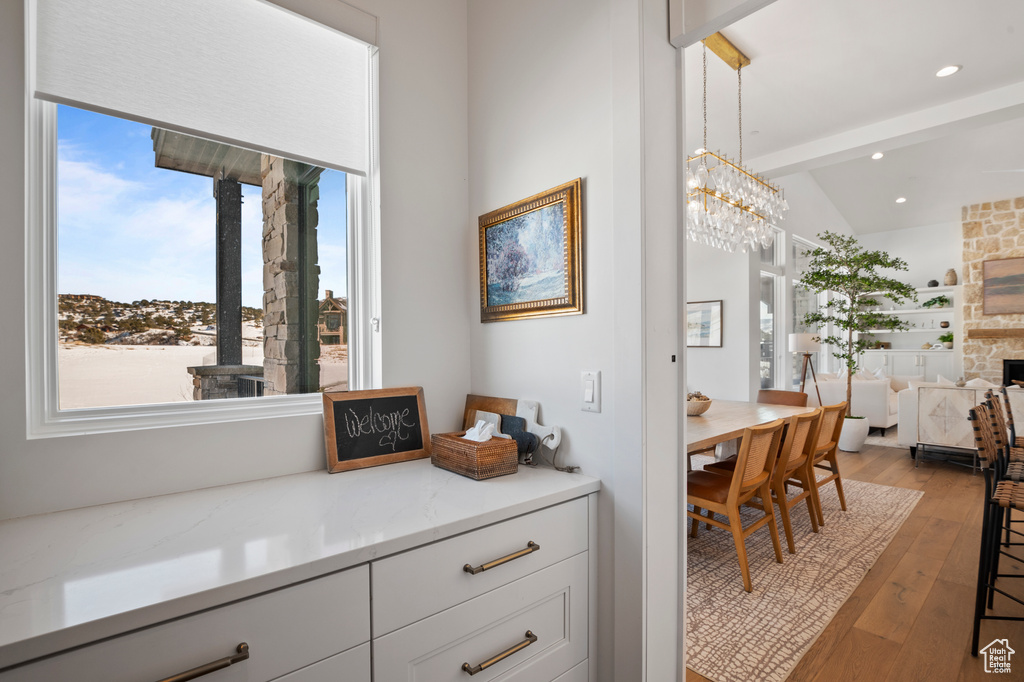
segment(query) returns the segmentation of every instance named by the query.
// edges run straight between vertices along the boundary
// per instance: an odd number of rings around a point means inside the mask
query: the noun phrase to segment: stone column
[[[269,155],[261,155],[263,209],[264,309],[264,363],[265,395],[291,394],[319,390],[319,347],[316,336],[316,302],[319,268],[316,264],[317,185],[320,169]]]
[[[216,292],[217,364],[230,366],[241,365],[242,359],[241,304],[241,209],[242,201],[240,184],[237,180],[228,178],[214,178],[214,194],[217,208],[216,225]]]
[[[1024,257],[1024,196],[1016,198],[978,204],[962,207],[963,250],[962,261],[963,304],[957,301],[957,305],[962,305],[964,334],[961,340],[964,374],[967,379],[978,378],[1000,384],[1003,378],[1003,359],[1024,359],[1024,338],[1008,336],[1004,338],[965,338],[969,330],[1019,330],[1024,324],[1024,313],[985,313],[983,276],[985,261]]]

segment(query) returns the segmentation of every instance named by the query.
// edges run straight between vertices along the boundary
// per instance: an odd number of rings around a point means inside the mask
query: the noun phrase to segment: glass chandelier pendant
[[[704,80],[703,103],[704,129],[703,147],[687,158],[686,184],[687,200],[687,237],[694,242],[723,249],[728,252],[754,250],[771,247],[775,233],[774,227],[789,207],[780,189],[742,165],[742,108],[741,65],[737,70],[738,79],[739,159],[735,163],[720,153],[707,151],[707,48],[705,44],[704,51]]]

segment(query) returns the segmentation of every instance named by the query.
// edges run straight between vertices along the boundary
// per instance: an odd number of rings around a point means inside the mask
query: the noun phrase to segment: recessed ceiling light
[[[942,68],[936,72],[936,77],[946,77],[954,74],[961,70],[962,67],[959,65],[950,65]]]
[[[896,203],[901,204],[906,202],[906,198],[904,197],[900,197],[896,199]]]
[[[871,159],[876,160],[883,158],[884,154],[881,152],[874,152],[876,153],[872,154]]]

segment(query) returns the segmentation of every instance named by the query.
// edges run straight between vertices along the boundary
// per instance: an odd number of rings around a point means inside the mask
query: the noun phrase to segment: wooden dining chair
[[[808,395],[802,392],[790,391],[774,389],[760,389],[758,393],[756,402],[762,404],[767,404],[788,405],[802,407],[807,407]]]
[[[752,586],[744,539],[758,529],[768,524],[777,562],[782,564],[783,558],[772,504],[764,505],[764,514],[744,529],[739,507],[758,494],[764,500],[771,499],[770,485],[771,474],[778,454],[784,422],[780,419],[766,424],[744,429],[736,462],[736,475],[728,477],[704,471],[694,471],[687,476],[687,503],[693,505],[693,510],[686,513],[691,519],[691,537],[697,537],[700,523],[704,522],[732,532],[743,579],[744,591],[751,592]],[[725,516],[727,520],[723,522],[713,517],[716,513]],[[707,509],[707,516],[701,516],[701,509]]]
[[[815,444],[823,410],[819,408],[812,412],[791,417],[787,422],[782,442],[771,478],[771,493],[774,504],[778,506],[787,542],[787,549],[790,554],[795,554],[795,545],[790,514],[790,510],[801,502],[806,504],[813,532],[818,533],[817,512],[811,499],[811,455]],[[736,457],[706,465],[704,471],[732,477],[736,464]],[[793,497],[787,495],[787,482],[791,479],[799,480],[802,491]],[[748,500],[747,505],[763,509],[760,498]]]
[[[837,457],[838,442],[845,417],[847,405],[845,401],[839,404],[823,407],[817,435],[812,451],[810,465],[810,488],[812,503],[815,508],[819,525],[824,525],[824,520],[819,491],[825,485],[834,481],[836,486],[841,508],[844,512],[847,509]],[[816,474],[818,469],[827,471],[828,475],[819,479]],[[804,485],[799,479],[791,478],[790,482],[797,485]]]

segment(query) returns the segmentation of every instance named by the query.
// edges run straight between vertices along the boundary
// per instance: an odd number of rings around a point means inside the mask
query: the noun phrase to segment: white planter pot
[[[866,439],[870,429],[869,421],[865,418],[857,419],[846,418],[844,421],[838,445],[839,449],[848,452],[859,452],[863,445]]]

